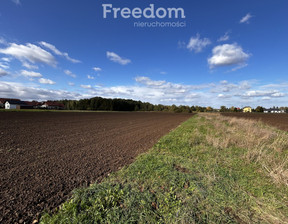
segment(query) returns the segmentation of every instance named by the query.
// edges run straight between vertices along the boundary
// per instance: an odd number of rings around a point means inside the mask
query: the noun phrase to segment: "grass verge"
[[[139,156],[134,163],[114,174],[99,184],[94,184],[87,188],[75,190],[72,198],[61,206],[56,213],[52,214],[47,213],[42,216],[41,223],[242,223],[288,223],[287,188],[287,147],[288,134],[255,122],[245,127],[246,121],[228,118],[224,118],[219,115],[205,114],[192,117],[178,128],[162,138],[148,153]]]

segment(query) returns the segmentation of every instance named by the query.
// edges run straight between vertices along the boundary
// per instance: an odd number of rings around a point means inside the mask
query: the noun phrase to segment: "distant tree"
[[[229,112],[235,112],[235,107],[233,106],[229,108]]]
[[[227,110],[226,106],[221,106],[220,108],[220,112],[227,112]]]
[[[257,106],[255,110],[255,112],[263,113],[264,112],[264,108],[260,106]]]
[[[212,112],[213,110],[213,108],[209,106],[207,107],[206,108],[206,112]]]

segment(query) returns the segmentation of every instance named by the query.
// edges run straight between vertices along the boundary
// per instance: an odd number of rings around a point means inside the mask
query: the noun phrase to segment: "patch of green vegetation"
[[[261,171],[259,164],[243,160],[248,150],[235,146],[225,148],[217,147],[206,141],[207,132],[217,135],[216,128],[212,121],[202,116],[194,116],[178,128],[162,138],[148,153],[139,156],[134,163],[113,174],[101,183],[92,185],[88,188],[75,190],[72,199],[63,204],[55,214],[44,214],[41,219],[41,223],[283,223],[288,222],[287,196],[288,192],[287,186],[275,184],[268,175]]]

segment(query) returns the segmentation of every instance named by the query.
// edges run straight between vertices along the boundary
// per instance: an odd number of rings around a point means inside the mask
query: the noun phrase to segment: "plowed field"
[[[227,116],[231,116],[239,118],[251,119],[255,120],[259,120],[267,124],[278,128],[285,131],[288,131],[288,114],[276,114],[268,113],[270,114],[258,113],[221,113],[221,115]]]
[[[30,223],[39,218],[40,213],[44,210],[53,210],[68,198],[73,189],[99,181],[110,173],[132,162],[137,155],[146,151],[154,145],[160,137],[167,133],[189,118],[192,114],[150,113],[115,113],[47,112],[0,112],[0,223]]]

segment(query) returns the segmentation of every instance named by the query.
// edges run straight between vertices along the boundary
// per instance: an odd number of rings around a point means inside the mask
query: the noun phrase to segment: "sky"
[[[288,0],[201,0],[181,0],[177,1],[167,0],[84,0],[0,0],[0,98],[18,98],[22,100],[44,100],[79,99],[95,97],[134,99],[155,104],[173,105],[193,105],[219,107],[223,105],[228,107],[261,106],[265,107],[280,106],[288,106]]]

